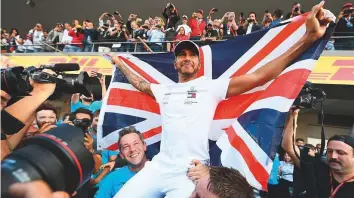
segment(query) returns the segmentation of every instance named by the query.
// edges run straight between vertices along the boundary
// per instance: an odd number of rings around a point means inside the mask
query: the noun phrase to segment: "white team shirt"
[[[151,84],[151,88],[156,100],[159,103],[162,121],[162,128],[160,152],[154,159],[169,164],[175,165],[181,167],[185,167],[189,165],[192,159],[196,159],[205,161],[209,160],[208,143],[209,133],[217,105],[221,101],[225,99],[230,79],[226,79],[210,80],[205,77],[201,77],[185,83],[170,84],[166,85]]]

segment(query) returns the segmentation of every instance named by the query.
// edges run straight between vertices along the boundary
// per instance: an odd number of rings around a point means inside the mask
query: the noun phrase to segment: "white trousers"
[[[162,164],[154,160],[150,162],[146,162],[145,167],[140,171],[126,183],[114,197],[115,198],[176,198],[187,198],[191,195],[195,188],[195,184],[187,177],[187,171],[182,169],[178,170],[172,170]]]

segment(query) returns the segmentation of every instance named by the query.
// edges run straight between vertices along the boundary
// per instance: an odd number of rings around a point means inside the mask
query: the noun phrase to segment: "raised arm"
[[[151,84],[147,82],[143,79],[135,74],[126,67],[124,62],[117,56],[113,56],[112,59],[114,63],[115,63],[117,67],[123,74],[134,87],[140,91],[145,93],[153,97],[155,97],[154,96],[151,89]]]
[[[299,110],[291,110],[290,113],[289,119],[285,127],[285,128],[281,145],[284,150],[290,157],[293,161],[296,167],[300,168],[300,161],[297,156],[300,156],[300,152],[298,147],[295,145],[294,147],[293,136],[296,137],[296,133],[297,123],[298,114]],[[298,155],[295,154],[297,153]],[[295,125],[294,123],[295,121]]]
[[[311,12],[308,16],[306,22],[306,32],[304,36],[287,51],[279,57],[269,62],[265,65],[260,68],[253,73],[241,76],[233,77],[230,82],[227,93],[227,97],[235,96],[248,91],[256,87],[261,86],[271,80],[275,78],[291,63],[310,47],[315,41],[323,36],[325,32],[327,25],[330,21],[330,19],[326,18],[325,19],[323,7],[324,1],[321,2],[321,3],[313,7]]]

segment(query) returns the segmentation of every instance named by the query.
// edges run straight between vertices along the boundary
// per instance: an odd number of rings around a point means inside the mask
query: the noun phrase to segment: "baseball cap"
[[[201,9],[200,9],[196,12],[203,14],[203,10]]]
[[[182,50],[187,49],[191,50],[194,53],[198,55],[198,57],[200,56],[199,47],[198,45],[191,41],[187,40],[183,41],[182,41],[177,44],[175,48],[174,53],[175,57],[176,57],[180,54]]]
[[[184,18],[188,19],[189,18],[185,15],[183,15],[182,18]]]
[[[352,7],[354,5],[351,3],[345,3],[342,8],[342,10],[349,7]]]
[[[354,138],[350,136],[346,135],[335,135],[331,137],[328,141],[328,142],[333,141],[340,141],[352,147],[353,149],[354,147]]]

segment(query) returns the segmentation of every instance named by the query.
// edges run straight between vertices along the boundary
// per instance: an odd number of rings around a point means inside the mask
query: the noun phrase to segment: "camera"
[[[79,64],[68,64],[60,63],[62,64],[48,65],[43,65],[38,68],[31,66],[25,69],[23,66],[17,66],[4,69],[1,69],[1,81],[2,87],[0,88],[12,96],[24,96],[28,95],[32,90],[30,83],[30,77],[34,82],[41,83],[56,83],[56,89],[53,95],[57,96],[63,92],[71,94],[74,93],[80,93],[86,96],[92,96],[88,86],[89,82],[89,77],[87,72],[81,72],[77,77],[67,76],[63,71],[76,71],[80,69]],[[54,76],[42,71],[44,69],[49,69],[55,72],[58,76]]]
[[[296,7],[294,10],[295,13],[299,11],[299,7]]]
[[[314,109],[316,103],[324,101],[326,99],[326,95],[324,91],[323,90],[318,88],[314,88],[311,83],[307,81],[292,105],[298,108],[310,109]]]
[[[53,191],[65,191],[71,194],[87,181],[89,180],[94,168],[94,162],[92,154],[83,145],[84,135],[80,128],[66,124],[64,124],[59,127],[50,130],[44,133],[25,139],[22,147],[18,149],[6,157],[1,163],[1,181],[2,179],[1,188],[2,188],[1,195],[3,197],[10,197],[8,194],[8,190],[11,185],[20,182],[28,182],[36,180],[43,180],[50,186]]]
[[[80,128],[83,130],[84,134],[91,125],[91,121],[89,119],[85,118],[83,119],[73,119],[73,121],[72,121],[75,126]]]
[[[354,13],[354,9],[348,9],[344,11],[343,14],[344,15],[349,15],[353,13]]]

